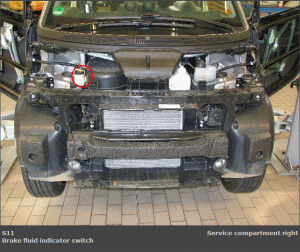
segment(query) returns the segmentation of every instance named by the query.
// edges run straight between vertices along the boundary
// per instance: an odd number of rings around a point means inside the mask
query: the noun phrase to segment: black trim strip
[[[88,48],[92,44],[100,45],[121,46],[147,46],[151,47],[182,46],[188,46],[211,45],[221,44],[240,41],[247,40],[250,36],[250,30],[245,30],[237,33],[217,34],[212,35],[186,36],[175,36],[175,37],[164,35],[160,35],[153,36],[148,40],[145,36],[141,35],[137,36],[124,36],[104,35],[87,33],[69,32],[59,31],[52,29],[38,26],[37,31],[39,35],[40,40],[58,40],[61,45],[65,46],[64,42],[65,43],[80,43],[82,47],[84,43]]]
[[[294,8],[286,10],[287,11],[280,12],[261,18],[261,20],[259,28],[259,33],[265,30],[275,26],[278,25],[283,24],[293,19],[298,18],[299,18],[299,14],[300,8],[299,6]]]

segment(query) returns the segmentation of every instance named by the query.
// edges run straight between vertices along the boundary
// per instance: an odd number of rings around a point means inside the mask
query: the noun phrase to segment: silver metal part
[[[286,152],[288,144],[289,139],[275,139],[274,148],[273,154],[272,155],[271,162],[270,162],[274,169],[278,174],[279,175],[291,175],[295,176],[299,181],[300,179],[300,173],[299,166],[292,166],[290,160],[287,155]],[[288,158],[287,163],[285,160]]]
[[[299,100],[299,94],[298,94],[295,111],[294,112],[293,116],[293,120],[291,128],[291,132],[290,135],[287,149],[285,162],[290,165],[290,169],[293,170],[297,170],[297,168],[299,172],[299,105],[300,107]]]
[[[1,116],[1,140],[13,140],[15,139],[14,130],[14,113],[8,113],[10,114],[5,114]]]
[[[226,159],[222,158],[221,158],[217,160],[216,160],[213,165],[213,169],[218,172],[219,172],[226,168]]]
[[[85,61],[86,56],[85,53],[80,53],[80,65],[86,65],[86,59]]]
[[[152,110],[138,111],[132,110],[128,111],[122,110],[103,110],[103,126],[104,130],[125,131],[151,130],[183,130],[183,110],[164,110],[156,111]]]
[[[278,110],[274,111],[274,122],[275,134],[280,134],[285,131],[289,131],[291,130],[292,122],[292,116],[288,114],[284,111],[283,111]]]
[[[82,167],[80,163],[81,162],[79,162],[75,160],[70,160],[68,163],[68,169],[74,174],[78,174],[82,172]]]
[[[218,66],[217,70],[219,70],[223,68],[228,66],[242,63],[246,63],[246,54],[238,55],[233,56],[224,54],[211,54],[207,56],[206,60],[206,64],[212,65],[217,64]],[[223,78],[217,78],[214,84],[215,84],[215,89],[234,88],[236,88],[236,79],[242,76],[248,72],[246,67],[234,67],[236,68],[231,68],[223,71],[227,73],[227,76]]]
[[[105,162],[105,166],[108,168],[112,169],[131,168],[176,168],[180,166],[181,164],[181,160],[182,159],[179,158],[175,159],[106,159]]]
[[[274,112],[275,118],[275,130],[280,133],[287,130],[287,127],[290,132],[289,139],[275,139],[274,148],[273,154],[271,160],[271,164],[279,175],[294,175],[300,181],[300,173],[299,146],[299,92],[298,95],[295,110],[292,116],[288,116],[287,113],[281,113],[283,119],[282,121],[278,120],[276,121],[276,112]]]
[[[6,120],[2,120],[1,123],[1,140],[13,140],[15,139],[14,132],[14,121]]]
[[[48,73],[52,75],[54,79],[54,88],[63,89],[69,89],[72,82],[71,78],[71,74],[74,70],[74,66],[70,66],[55,64],[56,65],[48,64],[41,64],[41,68],[39,72],[40,73]],[[62,52],[57,54],[45,52],[46,51],[41,51],[41,60],[44,61],[57,62],[61,62],[68,63],[76,65],[85,65],[85,54],[81,52],[74,51],[70,51],[63,53]]]
[[[1,47],[4,49],[8,49],[12,60],[17,63],[20,64],[20,62],[16,46],[14,33],[13,32],[13,25],[5,22],[4,21],[3,26],[1,29]],[[17,80],[15,80],[19,83],[23,83],[24,82],[23,73],[20,69],[15,67],[15,69],[17,76]]]
[[[105,53],[95,53],[92,52],[88,53],[88,56],[100,58],[111,61],[115,61],[114,60],[111,54]]]

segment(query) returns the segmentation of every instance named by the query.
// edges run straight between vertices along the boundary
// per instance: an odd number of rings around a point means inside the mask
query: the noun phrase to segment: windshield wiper
[[[111,22],[99,23],[94,23],[96,22],[82,24],[64,25],[56,29],[60,31],[74,30],[78,29],[78,31],[90,31],[96,30],[101,28],[112,27],[126,27],[130,26],[141,27],[163,27],[184,28],[192,28],[195,26],[191,24],[178,24],[174,23],[156,22],[141,20],[134,20],[132,21]]]
[[[181,18],[177,17],[169,16],[165,16],[150,14],[145,14],[140,16],[130,16],[98,17],[95,19],[98,21],[83,23],[71,24],[67,24],[57,28],[56,29],[60,31],[74,30],[78,29],[80,31],[89,31],[96,30],[100,28],[113,27],[131,26],[140,27],[164,27],[187,28],[193,28],[196,24],[199,28],[201,22],[207,25],[213,26],[236,32],[236,31],[232,26],[222,23],[210,20],[200,19]],[[162,22],[156,22],[160,20]]]
[[[144,14],[140,16],[139,15],[135,16],[126,16],[104,17],[99,17],[95,18],[95,20],[100,21],[120,20],[129,19],[133,19],[138,20],[136,19],[145,20],[159,20],[170,21],[174,21],[182,23],[195,23],[196,21],[195,19],[189,18],[184,18],[169,16],[165,15],[151,14]]]
[[[96,17],[97,22],[92,22],[72,24],[67,24],[57,28],[56,29],[60,31],[73,30],[80,29],[80,31],[92,30],[96,30],[99,28],[107,27],[128,26],[136,26],[143,27],[158,26],[162,26],[180,28],[193,28],[196,20],[192,19],[182,18],[178,18],[170,16],[163,16],[150,14],[146,14],[141,16],[127,16],[105,17]],[[156,20],[162,21],[164,22],[155,22]],[[169,21],[172,23],[166,23]]]
[[[235,30],[232,26],[224,24],[225,23],[222,23],[210,20],[203,19],[199,19],[198,21],[197,19],[197,23],[203,23],[214,26],[219,28],[223,28],[227,30],[229,30],[233,32],[236,32],[236,28]]]
[[[149,21],[134,20],[131,22],[124,22],[110,23],[98,24],[97,26],[98,28],[111,27],[127,26],[146,27],[165,27],[184,28],[192,28],[195,26],[193,25],[187,24],[183,24],[165,23],[156,23]]]

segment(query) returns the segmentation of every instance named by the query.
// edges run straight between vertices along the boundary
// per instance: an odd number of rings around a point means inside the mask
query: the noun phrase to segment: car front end
[[[216,184],[220,180],[256,178],[264,175],[266,163],[270,160],[274,141],[273,112],[264,88],[257,48],[249,42],[251,32],[239,2],[211,2],[169,1],[161,2],[145,1],[93,2],[60,1],[46,4],[38,27],[39,41],[32,48],[40,51],[40,58],[32,62],[40,65],[39,71],[31,75],[18,103],[16,111],[16,137],[21,166],[26,167],[28,179],[53,183],[75,179],[77,187],[142,188],[159,188]]]

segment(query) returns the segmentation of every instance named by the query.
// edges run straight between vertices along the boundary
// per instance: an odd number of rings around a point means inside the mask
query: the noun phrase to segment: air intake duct
[[[127,88],[127,79],[121,72],[117,64],[113,61],[95,57],[90,59],[87,65],[88,66],[90,67],[93,73],[93,80],[90,86],[90,89],[114,90],[123,90]],[[89,73],[89,80],[91,77],[91,73]]]

